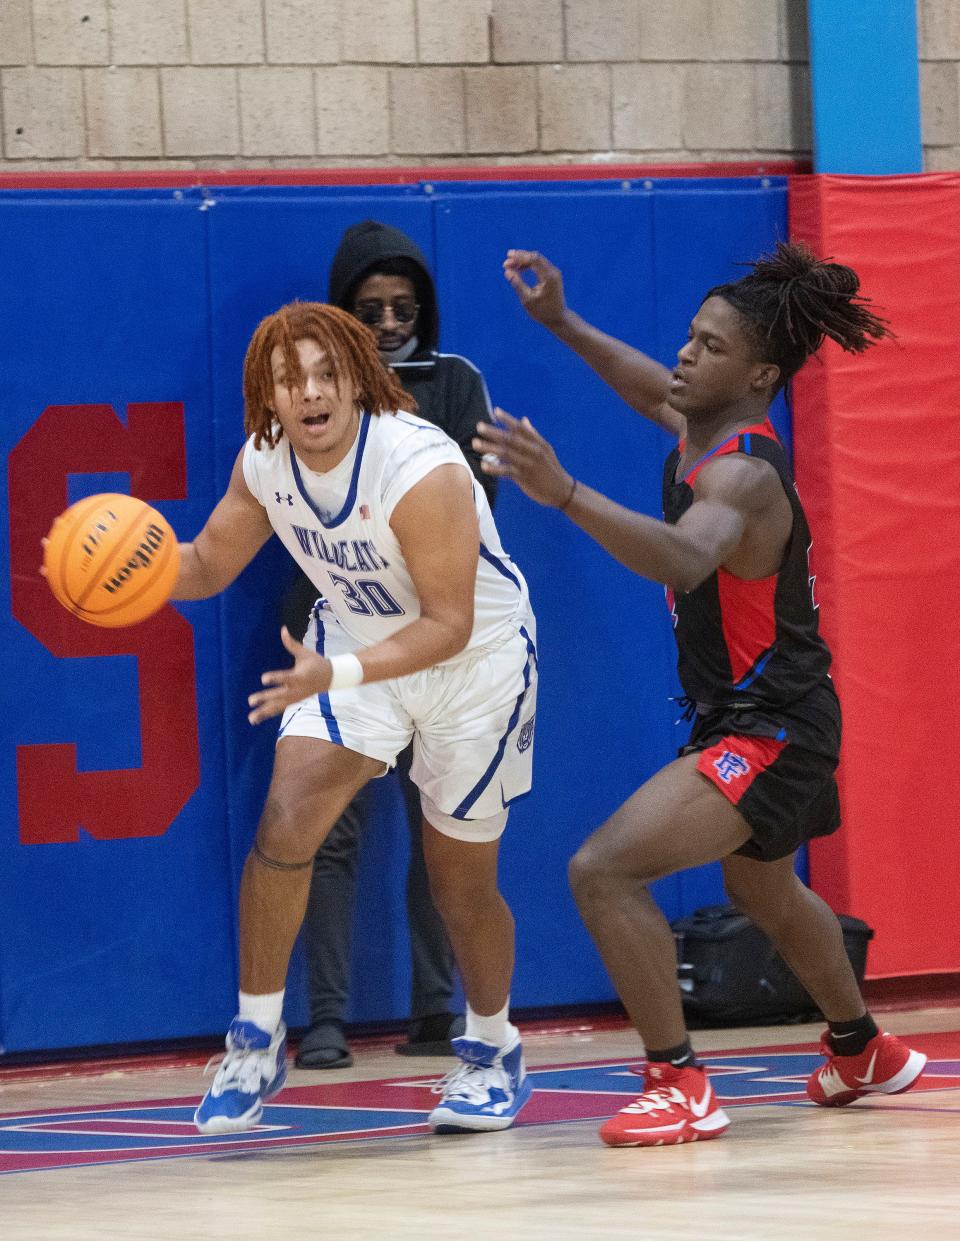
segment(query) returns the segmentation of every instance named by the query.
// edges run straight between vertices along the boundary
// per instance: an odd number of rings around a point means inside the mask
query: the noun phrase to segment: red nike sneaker
[[[870,1093],[897,1094],[910,1089],[919,1078],[927,1062],[927,1055],[911,1049],[893,1035],[881,1031],[869,1042],[863,1052],[855,1056],[837,1055],[829,1041],[829,1031],[825,1031],[821,1040],[821,1051],[828,1061],[809,1077],[806,1088],[809,1099],[822,1106],[845,1106]]]
[[[703,1069],[697,1066],[678,1069],[655,1061],[646,1065],[644,1092],[603,1124],[600,1130],[600,1138],[609,1146],[666,1146],[720,1137],[729,1125],[729,1118],[718,1105],[716,1097]]]

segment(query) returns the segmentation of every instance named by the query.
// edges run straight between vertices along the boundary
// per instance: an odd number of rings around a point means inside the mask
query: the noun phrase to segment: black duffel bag
[[[679,977],[685,1017],[692,1027],[788,1023],[816,1020],[820,1015],[816,1005],[764,934],[732,905],[717,905],[700,908],[691,915],[671,923],[677,947]],[[864,979],[868,944],[874,933],[866,923],[855,917],[840,915],[845,947],[859,982]]]

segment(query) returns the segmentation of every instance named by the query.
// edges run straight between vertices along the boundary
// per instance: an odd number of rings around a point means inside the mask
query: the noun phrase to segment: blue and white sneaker
[[[519,1032],[514,1032],[508,1043],[501,1049],[480,1040],[463,1037],[452,1039],[452,1045],[461,1063],[433,1089],[443,1097],[429,1115],[428,1122],[434,1133],[446,1133],[501,1130],[509,1127],[532,1094],[532,1087],[526,1075]]]
[[[254,1126],[262,1116],[263,1104],[281,1090],[286,1080],[286,1027],[282,1022],[273,1036],[252,1023],[235,1018],[226,1036],[226,1053],[220,1062],[213,1083],[195,1112],[194,1121],[200,1133],[213,1134],[244,1131]]]

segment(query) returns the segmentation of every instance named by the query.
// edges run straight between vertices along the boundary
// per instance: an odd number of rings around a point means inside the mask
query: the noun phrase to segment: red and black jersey
[[[667,588],[679,654],[679,674],[684,693],[702,707],[755,706],[763,713],[784,711],[826,682],[832,656],[820,633],[808,557],[811,537],[785,452],[769,420],[738,432],[694,464],[682,479],[675,478],[683,443],[671,453],[665,465],[663,496],[665,521],[673,525],[694,502],[693,484],[700,469],[716,456],[737,453],[764,459],[778,472],[793,513],[792,531],[779,572],[769,577],[753,581],[740,578],[720,568],[688,594],[677,594]]]

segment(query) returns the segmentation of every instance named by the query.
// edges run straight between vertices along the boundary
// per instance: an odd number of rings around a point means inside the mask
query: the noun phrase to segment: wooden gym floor
[[[295,1071],[254,1134],[201,1139],[189,1121],[204,1086],[202,1057],[168,1056],[41,1068],[0,1069],[0,1192],[0,1235],[6,1241],[179,1241],[347,1238],[407,1241],[454,1237],[470,1241],[600,1241],[607,1238],[683,1241],[960,1241],[960,1007],[884,1013],[883,1027],[909,1037],[932,1057],[922,1087],[900,1097],[865,1100],[845,1109],[818,1109],[806,1101],[802,1083],[814,1062],[819,1025],[699,1032],[694,1039],[734,1123],[720,1141],[653,1150],[607,1149],[597,1139],[597,1124],[638,1092],[636,1037],[620,1023],[541,1025],[524,1029],[525,1052],[537,1089],[518,1126],[501,1134],[431,1137],[422,1122],[432,1100],[428,1084],[448,1070],[451,1060],[398,1058],[386,1042],[358,1045],[354,1068],[329,1072]]]

